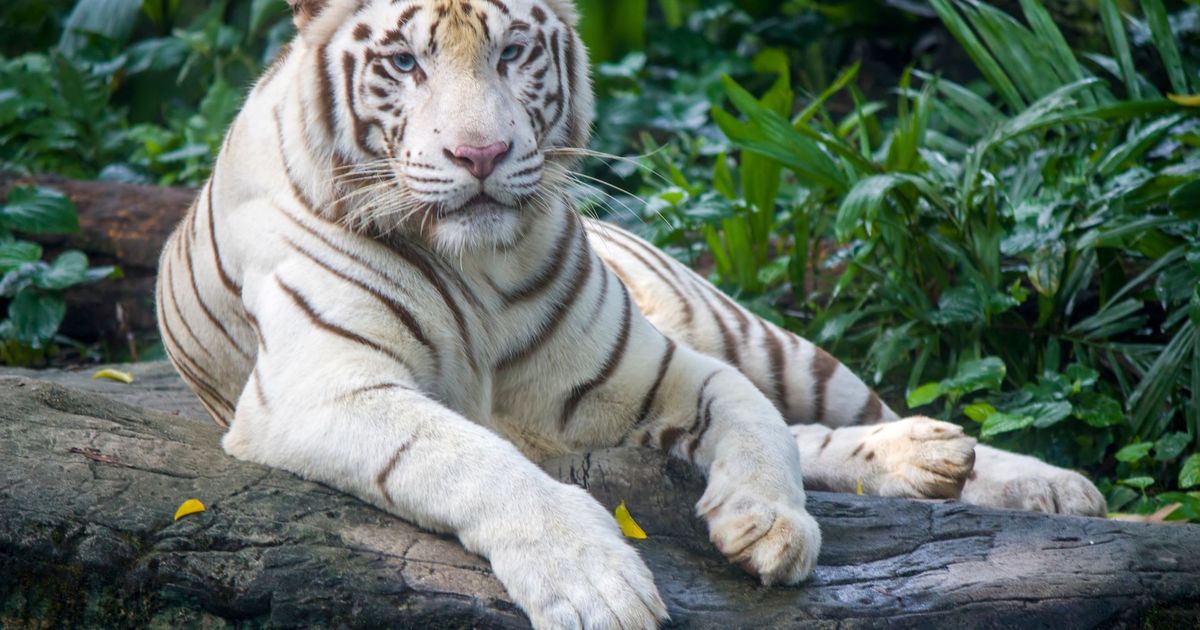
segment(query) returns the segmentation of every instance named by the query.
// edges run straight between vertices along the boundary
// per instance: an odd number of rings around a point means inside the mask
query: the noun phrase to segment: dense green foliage
[[[580,0],[600,94],[594,150],[614,156],[591,161],[574,178],[595,211],[624,222],[698,268],[752,309],[832,350],[895,403],[963,424],[982,440],[1092,473],[1116,511],[1148,512],[1173,501],[1183,505],[1172,517],[1200,519],[1200,483],[1200,108],[1196,102],[1199,12],[1195,4],[1015,0],[999,9],[980,3],[933,0],[927,6],[865,1]],[[248,83],[292,31],[282,0],[79,0],[17,0],[0,11],[0,167],[144,182],[199,184]]]

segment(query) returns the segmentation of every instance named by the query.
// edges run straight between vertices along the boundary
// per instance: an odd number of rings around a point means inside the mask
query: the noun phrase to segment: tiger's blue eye
[[[515,60],[520,54],[523,48],[519,44],[514,44],[508,46],[501,51],[500,58],[501,60],[506,62]]]
[[[392,57],[391,61],[395,68],[401,72],[406,73],[412,72],[416,68],[417,64],[415,56],[410,53],[400,53]]]

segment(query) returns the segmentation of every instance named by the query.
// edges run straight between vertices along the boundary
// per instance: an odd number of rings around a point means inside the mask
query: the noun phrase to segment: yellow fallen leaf
[[[862,480],[860,479],[856,481],[856,488],[855,493],[858,495],[864,495]]]
[[[174,518],[176,521],[188,515],[206,511],[206,508],[203,503],[196,499],[188,499],[182,503],[176,512]]]
[[[1180,95],[1168,93],[1169,100],[1185,107],[1200,107],[1200,94],[1186,95]]]
[[[641,540],[647,538],[647,535],[633,519],[623,500],[616,508],[614,514],[616,520],[623,534],[627,537]]]
[[[120,382],[125,384],[129,384],[133,382],[134,378],[133,374],[112,369],[103,369],[94,373],[92,377],[94,379],[105,379]]]

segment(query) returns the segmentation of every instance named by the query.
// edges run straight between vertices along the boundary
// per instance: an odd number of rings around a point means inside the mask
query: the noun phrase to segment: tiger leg
[[[659,344],[640,343],[648,354],[658,344],[664,345],[659,375],[644,404],[640,419],[629,429],[622,443],[655,446],[706,471],[707,487],[696,507],[696,513],[707,522],[712,544],[731,561],[767,584],[795,584],[809,575],[815,565],[820,545],[820,532],[815,520],[807,513],[799,457],[778,411],[742,374],[726,364],[664,339],[654,332]]]
[[[456,534],[466,548],[489,559],[495,574],[537,628],[602,627],[651,628],[667,615],[647,566],[624,540],[609,513],[580,488],[554,481],[510,443],[423,394],[415,376],[428,366],[424,347],[383,336],[403,328],[374,308],[369,293],[352,293],[349,283],[324,282],[314,269],[287,267],[259,282],[247,282],[247,305],[265,332],[251,377],[238,402],[233,422],[222,444],[235,457],[281,468],[346,492],[425,528]]]
[[[815,345],[748,312],[688,268],[637,237],[611,224],[588,222],[588,229],[596,250],[627,285],[645,316],[669,338],[735,366],[775,403],[790,425],[802,455],[803,474],[807,488],[854,492],[861,480],[864,492],[919,497],[954,497],[953,488],[961,488],[963,499],[975,504],[1085,515],[1103,515],[1106,509],[1102,495],[1086,477],[1027,457],[984,446],[975,447],[974,467],[962,456],[973,442],[954,425],[915,417],[892,427],[900,418],[849,369]],[[863,427],[888,422],[886,430]]]
[[[861,481],[865,492],[910,497],[956,497],[971,470],[970,454],[975,443],[956,426],[923,418],[907,420],[884,431],[871,432],[868,425],[899,420],[898,416],[848,368],[811,343],[753,315],[689,269],[633,235],[607,223],[588,222],[594,248],[629,289],[642,313],[665,335],[681,345],[724,361],[742,373],[774,404],[789,425],[801,453],[802,474],[807,488],[853,492]]]

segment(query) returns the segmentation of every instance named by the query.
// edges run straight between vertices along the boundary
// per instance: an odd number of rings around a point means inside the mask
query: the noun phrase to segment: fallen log
[[[453,539],[424,532],[350,497],[282,472],[234,460],[219,450],[219,429],[199,419],[189,395],[163,364],[137,365],[139,379],[131,386],[88,381],[86,373],[45,373],[64,385],[25,378],[30,372],[0,372],[0,492],[0,627],[88,627],[238,625],[382,627],[523,627],[528,623],[493,577],[485,560],[464,551]],[[913,501],[811,492],[809,504],[826,537],[818,567],[810,581],[796,588],[764,588],[717,555],[690,509],[702,491],[702,480],[690,466],[641,449],[613,449],[544,462],[549,474],[584,487],[610,509],[623,499],[650,538],[632,542],[647,560],[677,627],[895,626],[1194,627],[1200,623],[1200,525],[1170,527],[979,508],[954,502]],[[185,498],[200,498],[208,510],[174,522],[172,513]],[[133,405],[113,398],[157,405],[163,412]]]
[[[100,340],[113,344],[126,344],[130,335],[155,330],[154,287],[159,254],[166,239],[190,206],[196,193],[192,189],[158,187],[99,181],[82,181],[51,175],[28,177],[0,172],[0,199],[6,199],[10,189],[16,186],[42,186],[56,189],[71,198],[78,211],[81,230],[78,234],[42,236],[37,239],[51,250],[78,249],[87,254],[93,265],[117,264],[125,274],[121,280],[107,280],[83,290],[67,291],[68,314],[61,331],[73,338],[89,342]]]

